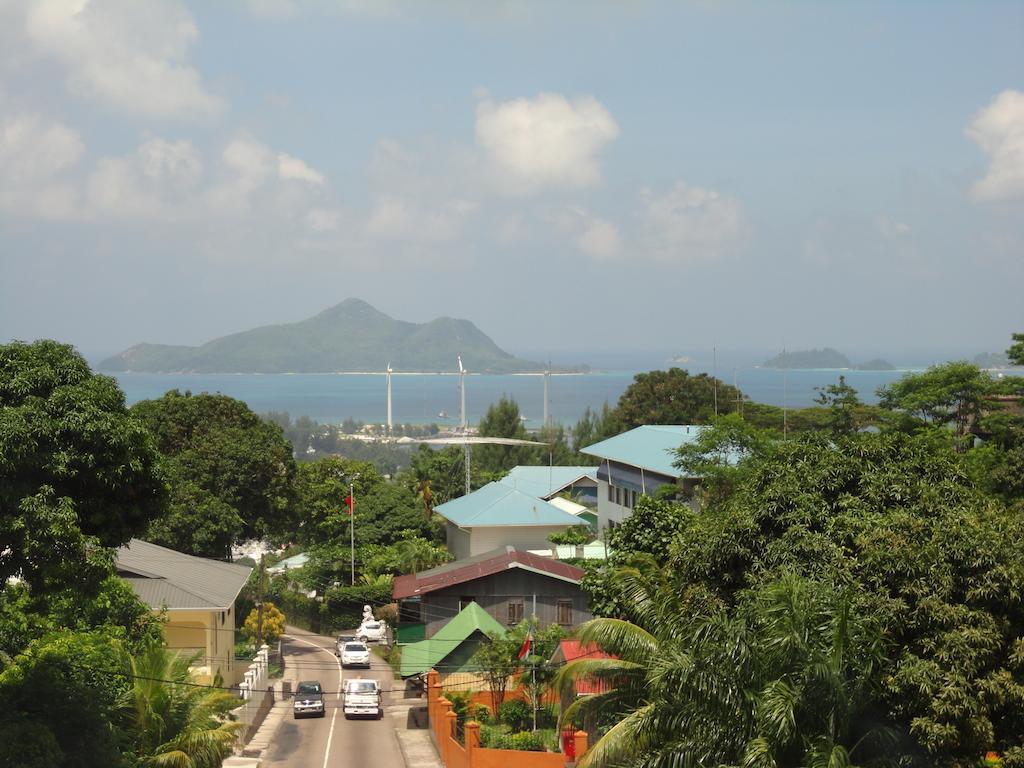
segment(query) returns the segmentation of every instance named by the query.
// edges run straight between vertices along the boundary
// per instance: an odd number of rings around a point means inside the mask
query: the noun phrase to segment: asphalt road
[[[382,660],[371,654],[372,669],[352,669],[342,670],[334,653],[335,639],[291,629],[284,640],[285,678],[292,680],[319,680],[325,692],[325,717],[294,719],[290,712],[277,730],[273,743],[263,758],[263,765],[284,768],[366,768],[369,764],[376,768],[404,768],[404,763],[394,731],[396,726],[389,714],[389,705],[400,696],[401,683],[394,683],[391,668]],[[342,680],[355,677],[377,678],[384,693],[385,716],[382,720],[368,719],[346,720],[341,709]]]

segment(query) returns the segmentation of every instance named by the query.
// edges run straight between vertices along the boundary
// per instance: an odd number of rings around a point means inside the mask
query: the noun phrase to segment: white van
[[[343,708],[344,716],[349,719],[355,716],[371,716],[379,720],[383,717],[382,692],[378,681],[374,679],[355,678],[344,681],[343,698]]]

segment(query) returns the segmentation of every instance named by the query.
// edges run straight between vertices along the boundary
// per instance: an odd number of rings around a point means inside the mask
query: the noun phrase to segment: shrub
[[[517,699],[512,699],[501,704],[498,714],[498,721],[508,726],[511,731],[523,731],[532,728],[533,722],[533,714],[529,705],[524,701]]]
[[[516,733],[509,733],[504,730],[504,726],[481,725],[481,746],[486,748],[525,751],[555,751],[557,742],[557,733],[553,730],[540,730],[536,732],[525,731]]]
[[[264,642],[269,643],[276,641],[285,631],[285,615],[271,602],[263,602],[262,624],[260,628],[259,608],[253,608],[243,624],[243,634],[247,637],[256,639],[257,631],[261,628]]]

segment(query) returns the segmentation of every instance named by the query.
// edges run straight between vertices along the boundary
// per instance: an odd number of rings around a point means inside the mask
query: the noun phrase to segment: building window
[[[508,619],[507,623],[510,625],[515,625],[522,621],[524,617],[524,601],[520,598],[513,598],[508,600]]]
[[[610,503],[614,501],[614,488],[610,483],[607,487],[607,499]]]
[[[573,622],[573,600],[558,600],[556,604],[557,616],[557,624],[564,626],[572,626]]]

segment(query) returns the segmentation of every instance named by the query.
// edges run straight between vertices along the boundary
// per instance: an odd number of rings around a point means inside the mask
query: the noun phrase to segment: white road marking
[[[311,642],[294,635],[289,635],[290,638],[306,644],[331,655],[338,665],[339,673],[339,691],[335,694],[340,702],[340,691],[343,687],[343,668],[341,664],[340,658],[336,657],[334,653],[317,644]],[[333,709],[330,727],[325,752],[323,767],[327,768],[338,708],[336,705]]]

